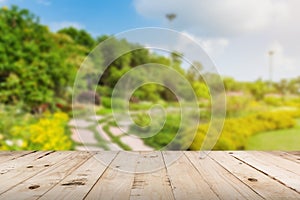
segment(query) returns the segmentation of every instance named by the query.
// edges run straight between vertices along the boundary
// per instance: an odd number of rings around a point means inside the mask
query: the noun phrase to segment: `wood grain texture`
[[[276,151],[274,152],[266,152],[274,155],[277,156],[278,156],[282,158],[284,158],[297,163],[300,164],[300,155],[297,156],[297,155],[291,153],[280,151]]]
[[[48,168],[53,165],[54,165],[64,159],[72,153],[70,152],[54,152],[52,158],[50,159],[46,156],[41,157],[40,155],[30,155],[32,160],[31,162],[26,164],[27,165],[20,165],[22,161],[21,159],[16,160],[16,161],[19,165],[13,170],[9,171],[9,173],[5,173],[0,176],[0,194],[1,194],[13,187],[15,187],[22,182],[40,173]],[[37,157],[40,159],[35,159],[35,157]],[[49,157],[52,154],[48,154]],[[46,154],[41,154],[44,155]]]
[[[293,190],[287,187],[279,182],[264,174],[252,167],[247,164],[242,162],[229,154],[224,152],[214,152],[208,155],[234,176],[236,177],[250,188],[256,192],[261,196],[266,199],[295,199],[299,198],[299,194]],[[240,186],[241,184],[236,185]]]
[[[129,199],[131,190],[134,180],[134,176],[133,172],[135,171],[139,154],[138,152],[127,152],[121,151],[113,161],[111,164],[100,178],[86,197],[86,199]]]
[[[169,176],[170,182],[172,186],[175,199],[219,199],[217,194],[213,191],[209,185],[192,165],[185,155],[183,155],[171,165],[167,167],[167,172]],[[166,161],[174,158],[172,157],[178,157],[177,153],[181,154],[181,152],[163,152],[163,156]]]
[[[259,194],[255,192],[244,184],[232,174],[225,169],[220,165],[208,156],[200,160],[198,152],[186,152],[186,155],[197,170],[213,191],[217,194],[220,199],[263,199]]]
[[[86,160],[92,156],[92,154],[87,152],[77,152],[79,153],[74,152],[69,156],[61,161],[56,163],[40,173],[20,183],[10,190],[2,194],[1,195],[1,199],[14,199],[17,193],[22,199],[35,199],[39,198],[49,190],[57,184],[64,178],[72,172]],[[55,159],[55,157],[48,156],[50,157],[47,159]]]
[[[299,162],[300,156],[299,152],[287,152],[227,151],[195,152],[169,151],[161,152],[157,151],[151,152],[114,152],[110,151],[92,152],[61,151],[57,152],[51,151],[39,152],[0,152],[0,199],[70,199],[74,200],[87,199],[197,199],[300,199],[300,166]]]
[[[106,169],[108,167],[103,163],[110,163],[114,159],[118,152],[98,152],[90,158],[79,167],[66,177],[58,184],[56,185],[39,199],[70,199],[75,200],[84,198]]]
[[[174,196],[169,178],[166,169],[162,154],[162,153],[157,151],[155,152],[142,152],[139,157],[137,162],[136,171],[133,184],[131,190],[130,199],[151,199],[155,200],[160,199],[164,199],[169,200],[174,199]]]
[[[9,160],[13,160],[17,158],[25,156],[29,154],[34,153],[34,151],[1,151],[0,154],[0,163],[3,163]]]
[[[299,164],[276,156],[274,156],[265,152],[257,152],[253,151],[249,152],[241,151],[236,151],[232,153],[234,157],[245,163],[266,175],[284,184],[288,187],[300,193],[300,175],[299,177],[300,171]]]

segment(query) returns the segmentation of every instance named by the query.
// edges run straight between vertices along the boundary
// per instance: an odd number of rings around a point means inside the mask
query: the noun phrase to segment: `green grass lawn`
[[[298,118],[296,127],[289,129],[273,131],[260,133],[255,135],[250,138],[249,139],[246,145],[246,150],[300,150],[300,118],[299,120]]]

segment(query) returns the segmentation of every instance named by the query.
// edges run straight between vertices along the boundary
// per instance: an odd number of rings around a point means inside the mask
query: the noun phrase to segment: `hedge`
[[[292,111],[279,111],[269,112],[254,114],[244,117],[236,118],[230,118],[225,120],[223,129],[219,138],[216,144],[213,149],[216,150],[241,150],[245,148],[245,144],[247,139],[252,135],[261,132],[282,129],[286,129],[295,126],[295,122],[294,118],[300,117],[300,111],[290,110]],[[209,124],[203,124],[198,127],[197,133],[189,149],[192,150],[199,150],[204,140],[208,130]]]

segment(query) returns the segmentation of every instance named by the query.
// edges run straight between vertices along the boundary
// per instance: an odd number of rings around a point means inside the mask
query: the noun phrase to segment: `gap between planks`
[[[235,152],[230,152],[231,156],[250,166],[256,170],[266,175],[300,194],[300,171],[299,164],[289,160],[263,152],[251,151],[252,152],[238,151],[233,151]]]
[[[5,173],[0,179],[6,177],[4,182],[0,184],[11,183],[2,189],[3,194],[0,198],[8,199],[19,193],[25,198],[36,199],[54,199],[58,198],[77,199],[96,199],[103,198],[132,199],[197,199],[201,198],[212,199],[227,199],[231,198],[244,199],[300,199],[298,190],[299,182],[299,164],[294,160],[299,155],[282,152],[278,153],[246,152],[210,152],[205,159],[199,159],[199,152],[134,152],[105,152],[91,153],[77,152],[35,152],[22,156],[18,155],[13,159],[13,155],[0,153],[0,157],[5,155],[9,160],[0,165],[0,170]],[[100,160],[104,159],[107,166],[95,159],[97,155]],[[146,173],[152,169],[162,167],[152,173]],[[39,187],[32,190],[27,188],[38,185]],[[48,167],[44,168],[45,163],[51,163]],[[123,173],[128,171],[136,173]],[[171,164],[172,159],[176,161]],[[15,182],[17,176],[19,180]]]

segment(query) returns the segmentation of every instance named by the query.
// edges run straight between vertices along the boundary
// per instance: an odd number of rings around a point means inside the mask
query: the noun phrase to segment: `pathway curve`
[[[123,149],[118,146],[118,145],[112,142],[110,137],[107,135],[103,129],[103,125],[102,124],[98,124],[98,120],[102,119],[102,116],[98,116],[94,117],[91,117],[87,119],[73,119],[69,122],[69,126],[71,126],[72,135],[71,137],[76,143],[83,144],[81,145],[77,145],[75,149],[80,151],[83,150],[100,151],[105,149],[102,148],[97,146],[98,142],[97,138],[95,138],[95,134],[94,131],[97,130],[96,134],[100,134],[98,135],[105,141],[106,145],[108,148],[107,150],[117,151]]]
[[[69,126],[71,126],[72,136],[72,140],[83,145],[81,146],[77,145],[76,150],[104,150],[103,148],[96,146],[98,145],[98,141],[95,135],[94,131],[104,140],[109,150],[115,151],[124,150],[117,144],[112,142],[112,140],[108,134],[103,130],[103,126],[109,122],[105,122],[100,124],[97,122],[103,118],[102,116],[96,116],[94,117],[90,117],[86,119],[73,119],[69,122]],[[134,151],[150,151],[154,149],[144,144],[143,140],[133,135],[128,134],[123,132],[129,130],[130,123],[124,123],[122,129],[113,126],[109,127],[111,133],[115,136],[120,137],[120,141],[130,147]]]

